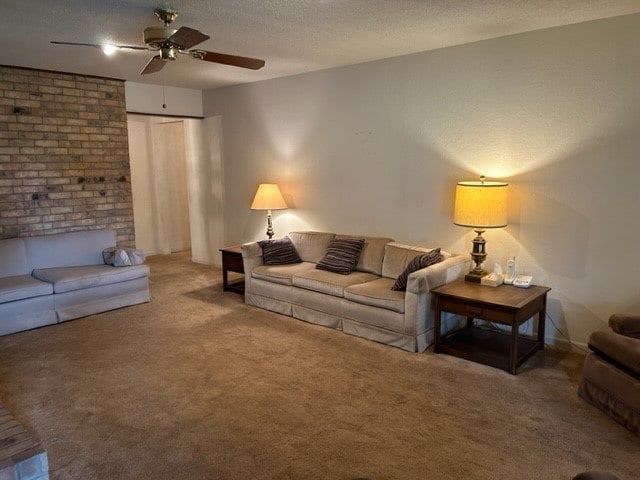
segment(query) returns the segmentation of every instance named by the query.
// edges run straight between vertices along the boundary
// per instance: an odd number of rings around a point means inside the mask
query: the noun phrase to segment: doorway
[[[136,245],[150,255],[157,254],[167,254],[191,249],[188,191],[186,173],[186,162],[183,121],[136,115],[130,115],[128,119],[130,160]]]
[[[223,247],[223,193],[221,139],[221,119],[217,117],[202,119],[158,117],[149,115],[128,114],[128,133],[136,247],[144,250],[147,255],[164,254],[190,250],[194,262],[220,266],[219,249]]]

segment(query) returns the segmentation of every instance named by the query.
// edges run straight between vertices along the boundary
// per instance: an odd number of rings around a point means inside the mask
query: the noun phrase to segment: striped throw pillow
[[[427,253],[418,255],[411,260],[405,269],[397,278],[391,289],[398,291],[406,291],[408,277],[411,273],[431,265],[441,262],[444,258],[441,254],[441,248],[436,248]]]
[[[266,265],[281,265],[299,263],[302,261],[299,256],[291,240],[287,237],[282,237],[284,238],[273,240],[267,240],[259,241],[258,243],[262,249],[263,255],[263,263]]]
[[[316,266],[317,269],[324,270],[346,275],[353,271],[358,263],[359,257],[364,245],[364,239],[334,239],[331,240],[323,257]]]

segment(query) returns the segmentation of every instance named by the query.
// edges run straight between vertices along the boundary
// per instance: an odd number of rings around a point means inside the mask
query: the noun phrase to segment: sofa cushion
[[[302,232],[290,232],[288,235],[294,245],[297,252],[303,262],[307,262],[318,263],[326,251],[330,241],[336,236],[332,233],[318,232],[304,231]]]
[[[75,232],[24,238],[29,266],[29,270],[76,266],[103,264],[102,250],[116,245],[116,239],[114,231],[110,229]]]
[[[375,280],[347,287],[344,291],[344,297],[349,300],[362,304],[369,305],[382,308],[400,313],[404,313],[405,309],[405,292],[391,290],[394,280],[392,279],[383,277]]]
[[[441,248],[436,248],[428,253],[420,254],[413,258],[409,263],[401,275],[399,275],[392,287],[392,290],[401,291],[405,291],[407,287],[408,276],[412,273],[416,271],[439,262],[443,260],[443,257],[440,252]]]
[[[302,262],[292,242],[287,236],[283,238],[274,240],[264,240],[258,242],[262,250],[263,261],[265,265],[282,265],[298,263]]]
[[[21,275],[28,275],[30,272],[27,261],[26,252],[23,239],[19,238],[8,239],[0,240],[0,277],[9,277]]]
[[[393,242],[393,239],[385,237],[373,237],[349,235],[336,235],[335,239],[364,238],[364,244],[357,264],[355,270],[373,273],[380,276],[382,272],[382,262],[384,257],[385,247],[388,243]]]
[[[418,255],[429,252],[434,249],[411,246],[392,242],[385,247],[385,253],[382,268],[382,276],[395,279],[402,274],[411,260]],[[443,260],[451,257],[450,253],[441,250],[441,255],[443,256]]]
[[[332,239],[325,254],[316,266],[316,268],[346,275],[352,272],[355,268],[358,262],[364,243],[364,239]]]
[[[0,303],[8,302],[46,295],[50,295],[54,292],[52,284],[38,280],[29,275],[20,275],[0,278]]]
[[[138,278],[149,276],[149,270],[148,266],[144,265],[117,268],[109,265],[102,265],[37,269],[33,271],[33,276],[38,279],[53,284],[53,289],[54,293],[62,293],[75,290],[118,283]]]
[[[340,274],[324,270],[313,269],[293,276],[293,285],[299,287],[338,297],[343,297],[345,288],[352,285],[367,282],[378,278],[377,276],[366,272],[353,272],[347,275]]]
[[[264,280],[279,284],[291,286],[293,284],[292,279],[294,275],[310,270],[315,270],[315,263],[303,262],[298,264],[278,265],[261,265],[254,268],[251,273],[252,278]]]

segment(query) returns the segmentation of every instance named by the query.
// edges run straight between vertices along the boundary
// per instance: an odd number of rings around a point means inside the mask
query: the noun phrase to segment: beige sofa
[[[406,291],[395,291],[390,288],[413,258],[432,249],[402,245],[388,238],[345,235],[323,232],[292,232],[288,234],[302,262],[286,265],[264,265],[262,255],[262,247],[256,242],[241,245],[245,274],[245,303],[312,323],[337,329],[343,332],[415,352],[423,352],[433,341],[433,315],[430,290],[443,284],[462,279],[470,266],[470,256],[442,252],[444,259],[438,263],[409,274]],[[365,243],[354,271],[347,275],[316,269],[316,265],[324,255],[331,240],[342,238],[363,238]],[[444,319],[444,330],[458,327],[459,318],[451,316]]]

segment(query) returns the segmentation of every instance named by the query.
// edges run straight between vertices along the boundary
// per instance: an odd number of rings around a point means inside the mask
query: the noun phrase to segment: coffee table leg
[[[518,330],[519,330],[517,325],[512,325],[511,332],[511,341],[509,359],[509,373],[516,375],[517,365],[517,360],[518,356],[517,353],[518,347],[517,349],[518,343]]]
[[[228,281],[228,270],[223,266],[222,272],[223,282],[223,291],[228,291],[229,282]]]
[[[441,333],[441,313],[439,297],[436,294],[434,301],[434,353],[439,353],[440,349]]]
[[[538,331],[537,340],[540,345],[540,350],[544,350],[545,335],[546,313],[546,304],[547,298],[546,293],[543,299],[543,304],[542,308],[538,314]]]

